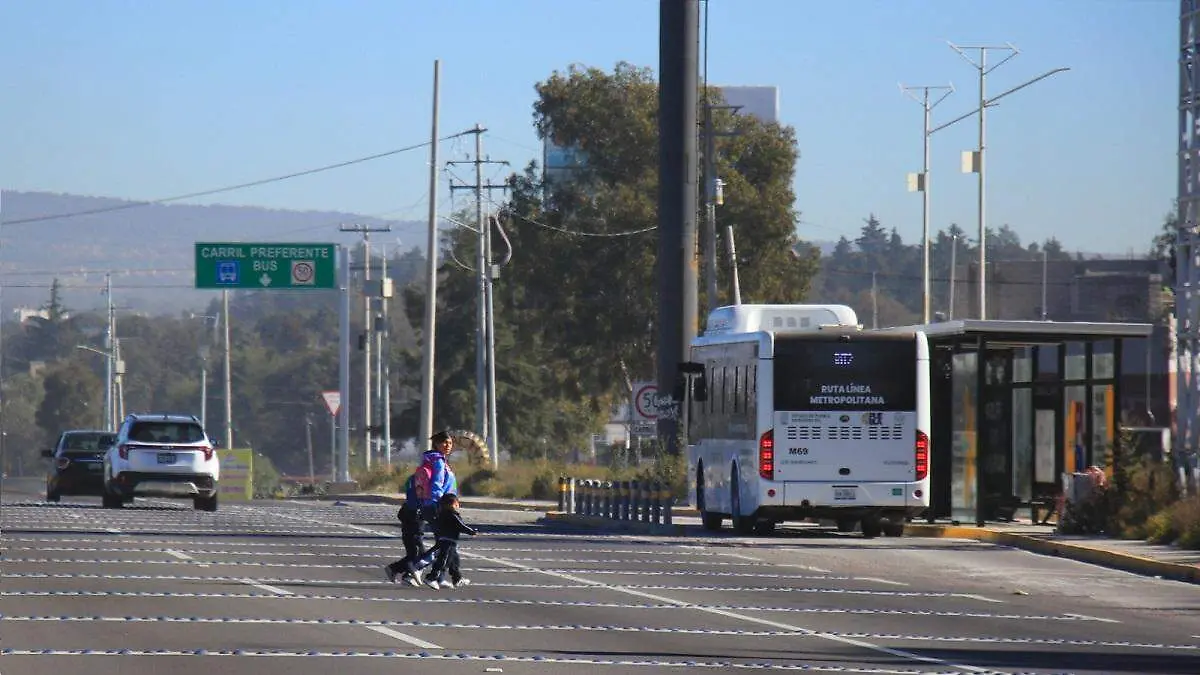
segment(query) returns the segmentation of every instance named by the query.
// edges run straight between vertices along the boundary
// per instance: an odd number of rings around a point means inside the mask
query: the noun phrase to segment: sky
[[[430,137],[433,61],[441,60],[441,136],[483,125],[485,154],[519,169],[542,154],[531,120],[535,84],[575,63],[609,70],[621,60],[658,70],[658,3],[653,0],[170,0],[42,0],[0,4],[0,186],[9,190],[59,192],[140,200],[163,198],[296,172],[425,142]],[[1070,250],[1125,254],[1146,252],[1176,193],[1179,2],[1168,0],[709,0],[708,80],[717,85],[779,86],[781,122],[795,128],[801,154],[795,180],[801,239],[855,238],[869,213],[913,244],[921,239],[921,197],[907,191],[906,174],[922,168],[922,106],[903,95],[899,85],[953,85],[956,91],[933,111],[935,127],[979,106],[978,71],[948,45],[1016,45],[1020,54],[987,75],[988,95],[998,94],[1058,67],[1070,68],[1007,97],[987,114],[987,222],[993,228],[1007,223],[1027,243],[1055,236]],[[424,220],[427,212],[429,151],[424,148],[349,167],[199,199],[191,202],[339,211],[398,219]],[[978,123],[968,119],[931,135],[931,223],[934,231],[954,223],[977,233],[977,176],[960,172],[960,153],[978,146]],[[440,161],[468,159],[472,137],[442,143]],[[443,171],[437,200],[443,212],[466,194],[450,195]],[[486,177],[501,180],[506,169],[493,165]]]

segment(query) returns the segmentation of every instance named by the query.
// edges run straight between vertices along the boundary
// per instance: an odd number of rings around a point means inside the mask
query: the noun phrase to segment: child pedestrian
[[[420,558],[425,552],[423,541],[423,522],[420,515],[420,500],[416,497],[414,489],[414,479],[411,475],[405,483],[406,499],[397,514],[401,527],[401,537],[405,552],[405,557],[384,567],[387,580],[394,582],[397,575],[401,574],[405,582],[413,586],[419,585],[412,563]]]
[[[436,525],[437,541],[435,548],[437,552],[432,568],[426,577],[426,585],[435,590],[439,588],[457,588],[469,584],[469,580],[462,576],[460,566],[460,557],[458,551],[458,542],[461,534],[477,535],[477,531],[463,521],[458,509],[460,505],[457,495],[453,493],[446,493],[440,498]],[[448,583],[445,578],[448,571],[450,578]]]

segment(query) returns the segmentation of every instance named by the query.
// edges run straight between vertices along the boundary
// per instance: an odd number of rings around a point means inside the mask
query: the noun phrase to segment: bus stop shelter
[[[1098,465],[1110,473],[1121,412],[1122,340],[1149,338],[1152,324],[984,320],[953,320],[907,328],[925,331],[931,352],[931,504],[926,516],[931,523],[938,519],[978,523],[1010,519],[1017,510],[1029,509],[1035,521],[1040,507],[1051,508],[1062,489],[1062,475]]]

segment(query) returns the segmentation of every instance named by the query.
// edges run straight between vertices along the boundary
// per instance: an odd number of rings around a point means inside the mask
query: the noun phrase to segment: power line
[[[0,222],[4,225],[17,225],[112,212],[190,199],[244,189],[319,173],[392,156],[429,146],[431,141],[425,142],[367,156],[310,169],[273,177],[207,190],[147,201],[129,202],[112,206],[60,214],[37,216]],[[471,132],[467,131],[440,138],[439,141],[450,140]]]

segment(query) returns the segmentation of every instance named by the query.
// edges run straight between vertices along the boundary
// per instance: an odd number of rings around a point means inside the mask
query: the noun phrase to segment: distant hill
[[[103,305],[104,271],[113,271],[114,300],[123,307],[154,314],[204,308],[217,292],[194,290],[194,243],[198,241],[234,241],[355,243],[359,237],[338,231],[338,224],[392,225],[392,232],[375,235],[373,240],[394,249],[398,238],[404,250],[424,249],[427,223],[414,221],[391,222],[347,213],[276,210],[255,207],[139,204],[123,200],[52,193],[3,191],[0,237],[0,282],[3,286],[3,307],[6,312],[20,306],[36,307],[46,303],[52,281],[57,277],[64,290],[63,299],[68,309],[87,310]],[[29,218],[103,210],[107,212],[26,223],[18,222]]]

